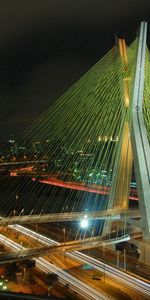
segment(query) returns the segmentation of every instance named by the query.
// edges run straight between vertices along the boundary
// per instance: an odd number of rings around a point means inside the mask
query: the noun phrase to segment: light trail
[[[100,292],[99,292],[85,283],[76,278],[54,265],[50,263],[46,260],[42,258],[38,258],[38,263],[36,259],[36,263],[37,267],[42,268],[44,269],[42,270],[48,273],[49,273],[49,271],[53,272],[62,278],[60,278],[60,283],[61,281],[64,285],[66,282],[66,280],[69,284],[69,290],[70,288],[74,291],[81,295],[83,298],[88,299],[95,299],[99,300],[102,299],[107,300],[112,299],[107,297],[109,296],[102,295],[102,291]]]
[[[130,275],[126,272],[121,271],[103,262],[97,260],[80,252],[76,251],[72,252],[74,253],[66,253],[66,257],[67,256],[80,262],[85,264],[89,264],[95,269],[98,271],[103,272],[104,272],[105,269],[105,274],[110,278],[114,280],[114,279],[120,282],[124,285],[127,286],[133,290],[140,293],[145,295],[148,296],[150,295],[150,284],[141,280],[141,279],[134,277]],[[10,225],[9,227],[14,229],[29,236],[30,237],[36,239],[40,242],[46,245],[59,244],[55,241],[42,235],[22,226],[15,224],[17,225]]]
[[[66,272],[55,266],[46,260],[40,257],[36,259],[35,258],[37,268],[48,274],[49,272],[53,272],[59,276],[59,281],[64,284],[69,283],[69,288],[77,293],[86,299],[91,300],[111,300],[110,298],[104,295],[102,295],[102,292],[99,292],[95,290],[95,289],[76,278]],[[20,251],[27,248],[22,247],[24,246],[19,245],[15,242],[14,242],[0,234],[0,242],[4,243],[7,247],[12,249]]]
[[[2,162],[1,161],[0,166],[19,165],[33,164],[36,163],[45,163],[48,161],[44,160],[30,160],[32,161],[28,160],[26,161],[22,161],[18,162],[20,161],[14,162]]]
[[[103,237],[96,236],[98,237],[87,238],[68,242],[55,245],[51,245],[40,247],[21,249],[23,250],[18,253],[11,253],[1,254],[0,257],[0,264],[1,264],[14,261],[24,260],[33,257],[37,257],[45,255],[58,254],[66,252],[71,252],[77,250],[83,250],[95,248],[100,246],[104,244],[105,243],[106,245],[111,244],[115,244],[121,242],[130,240],[130,236],[127,234],[124,235],[119,237]]]
[[[33,181],[37,181],[41,183],[57,186],[69,189],[79,190],[82,191],[93,193],[105,195],[109,195],[111,187],[107,186],[96,186],[98,187],[92,186],[93,185],[88,186],[84,184],[80,184],[75,182],[66,182],[62,180],[57,179],[53,177],[49,177],[51,178],[44,179],[40,179],[32,178]],[[138,199],[138,197],[137,196],[129,195],[129,199],[137,201]],[[134,191],[136,191],[135,188]]]

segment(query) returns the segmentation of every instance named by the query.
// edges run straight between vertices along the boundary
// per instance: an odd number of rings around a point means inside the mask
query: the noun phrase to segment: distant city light
[[[7,142],[12,143],[16,142],[14,141],[16,140],[11,140],[11,139]]]
[[[7,286],[3,286],[3,289],[6,290],[7,288]]]

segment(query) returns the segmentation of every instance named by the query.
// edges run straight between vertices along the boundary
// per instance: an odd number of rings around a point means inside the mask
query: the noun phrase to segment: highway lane
[[[39,258],[37,264],[36,264],[40,269],[44,268],[43,271],[45,270],[46,271],[47,269],[47,274],[51,269],[51,272],[55,272],[59,277],[60,275],[60,282],[63,282],[61,283],[66,284],[66,280],[69,284],[69,288],[78,293],[84,298],[87,299],[109,299],[113,299],[105,295],[101,295],[98,291],[88,285],[71,275],[54,265],[50,263],[46,260],[42,258]],[[87,286],[88,286],[88,290],[87,291]],[[80,283],[82,282],[82,284]],[[80,293],[79,291],[80,289]]]
[[[69,241],[65,243],[56,244],[48,243],[40,247],[38,246],[30,248],[22,249],[23,250],[16,254],[13,253],[3,254],[0,255],[0,263],[8,263],[6,262],[21,260],[26,258],[37,257],[50,254],[55,254],[63,252],[71,252],[77,250],[83,250],[95,248],[101,246],[105,243],[105,245],[114,244],[121,242],[130,240],[130,238],[129,234],[119,235],[116,238],[116,234],[117,233],[113,232],[107,236],[98,236],[82,239],[75,240],[73,241]]]
[[[45,174],[41,179],[32,178],[33,181],[37,181],[42,183],[45,184],[57,186],[69,189],[84,191],[92,193],[107,195],[111,194],[110,193],[111,187],[109,186],[93,184],[87,184],[84,182],[78,182],[64,181],[59,179],[55,177],[50,177],[50,176]],[[129,194],[129,199],[137,201],[138,199],[137,195],[130,195]],[[136,194],[137,194],[137,190],[135,189],[131,189],[131,192],[136,192]]]
[[[64,284],[68,283],[69,284],[69,288],[80,295],[85,299],[92,300],[109,300],[113,299],[111,298],[106,295],[100,293],[90,286],[81,281],[73,276],[62,270],[56,266],[55,266],[46,260],[40,257],[34,260],[36,260],[36,266],[41,270],[46,273],[52,272],[56,273],[59,277],[59,281]],[[17,252],[25,249],[24,247],[15,242],[0,234],[0,242],[5,244],[5,246],[12,250],[16,250]]]
[[[126,272],[122,272],[122,271],[111,266],[107,264],[97,260],[89,256],[77,251],[72,252],[74,253],[66,253],[66,256],[81,262],[83,264],[89,264],[96,270],[102,272],[105,270],[105,275],[106,273],[107,277],[120,282],[125,286],[127,286],[133,290],[143,295],[150,297],[150,283],[142,281],[141,279],[132,276]],[[46,245],[58,244],[60,244],[55,241],[31,230],[20,225],[15,224],[17,225],[9,225],[10,228],[17,230],[31,237],[37,239],[39,243],[40,242]]]
[[[86,217],[90,220],[106,220],[104,219],[111,220],[119,220],[132,219],[139,218],[140,220],[140,214],[139,210],[131,209],[127,210],[119,209],[110,209],[108,210],[99,211],[87,212],[80,212],[60,213],[47,214],[37,215],[27,215],[11,216],[0,218],[0,226],[2,226],[12,224],[21,224],[32,223],[55,222],[73,221],[77,221],[81,220]]]

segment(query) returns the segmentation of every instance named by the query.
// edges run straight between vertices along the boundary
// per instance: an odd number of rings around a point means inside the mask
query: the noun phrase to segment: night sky
[[[7,140],[10,134],[21,135],[22,131],[26,128],[44,111],[91,67],[114,45],[114,36],[125,37],[128,44],[134,40],[136,33],[141,21],[150,19],[150,0],[42,0],[1,0],[0,3],[0,138]]]

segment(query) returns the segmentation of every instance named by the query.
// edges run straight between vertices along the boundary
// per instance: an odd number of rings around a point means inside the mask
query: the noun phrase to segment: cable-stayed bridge
[[[1,185],[1,203],[2,217],[0,221],[1,226],[17,223],[52,222],[69,222],[73,223],[86,215],[95,221],[102,221],[99,223],[94,222],[91,226],[99,230],[99,235],[90,238],[90,242],[85,239],[82,243],[82,248],[84,244],[92,245],[92,239],[99,239],[106,243],[111,240],[109,234],[116,232],[116,243],[121,242],[127,233],[129,226],[141,231],[142,239],[133,241],[140,247],[141,253],[149,251],[150,231],[150,203],[149,199],[150,193],[150,149],[149,145],[150,133],[150,67],[149,52],[146,45],[147,22],[142,22],[138,36],[128,48],[123,40],[119,39],[114,47],[90,70],[61,97],[28,128],[21,138],[27,145],[25,149],[29,149],[32,141],[37,148],[36,157],[33,161],[32,151],[28,151],[27,163],[33,165],[33,174],[27,173],[26,175],[34,175],[35,181],[29,179],[6,176]],[[67,191],[62,187],[52,187],[44,184],[44,180],[50,181],[52,177],[59,181],[66,182],[73,182],[77,184],[91,186],[103,186],[106,192],[102,195],[94,191],[89,193],[89,189],[75,192],[73,187]],[[136,182],[139,205],[134,211],[129,203],[130,185],[132,176]],[[30,256],[37,255],[38,251],[33,248]],[[67,243],[73,248],[76,243],[71,240]],[[118,239],[118,233],[121,229],[123,233]],[[44,253],[44,249],[39,249],[40,253]]]

